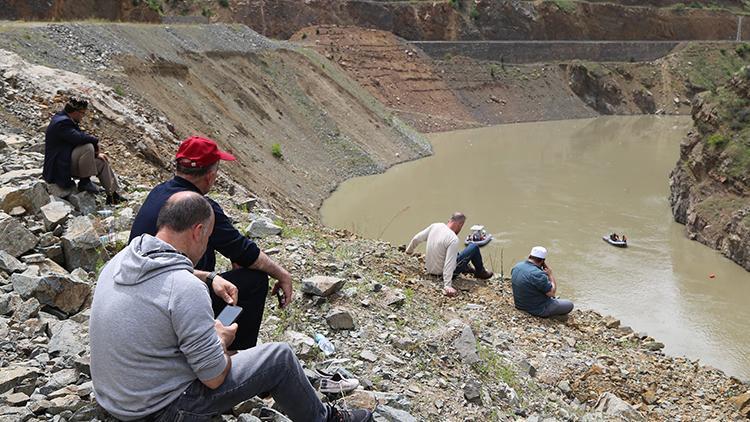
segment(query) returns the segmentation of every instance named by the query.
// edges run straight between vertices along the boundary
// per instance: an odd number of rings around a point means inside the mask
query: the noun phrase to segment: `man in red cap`
[[[244,236],[236,229],[219,204],[207,197],[214,211],[215,223],[206,252],[195,267],[195,275],[208,284],[215,314],[219,313],[227,303],[240,306],[244,309],[237,321],[239,327],[234,341],[228,350],[243,350],[255,346],[264,310],[269,276],[277,280],[272,292],[282,291],[286,307],[293,297],[291,274],[261,251],[255,243]],[[178,192],[191,191],[206,195],[216,182],[220,161],[235,161],[235,156],[220,150],[213,140],[194,136],[183,141],[178,150],[175,162],[175,176],[170,180],[160,184],[151,191],[137,214],[130,233],[130,241],[145,233],[155,235],[158,214],[169,197]],[[215,270],[216,260],[216,250],[232,262],[233,269],[218,276]]]

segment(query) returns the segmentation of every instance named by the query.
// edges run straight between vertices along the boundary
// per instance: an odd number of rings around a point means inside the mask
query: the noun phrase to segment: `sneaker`
[[[483,280],[491,278],[494,274],[494,273],[485,269],[476,273],[475,274],[475,278],[479,279],[483,279]]]
[[[324,378],[320,380],[320,384],[319,391],[322,393],[336,393],[340,394],[347,393],[356,389],[359,385],[359,381],[356,379],[349,379],[342,377],[338,372],[329,378]]]
[[[332,407],[331,408],[332,411],[328,418],[328,422],[373,422],[373,416],[371,411],[364,409],[343,410]]]
[[[81,179],[78,184],[78,191],[81,192],[85,191],[91,193],[96,194],[101,192],[101,189],[97,186],[89,179]]]

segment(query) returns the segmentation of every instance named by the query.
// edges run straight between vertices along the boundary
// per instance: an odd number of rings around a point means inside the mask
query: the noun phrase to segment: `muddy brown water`
[[[472,224],[482,224],[497,238],[481,250],[486,262],[498,273],[502,264],[506,277],[514,263],[525,258],[532,245],[545,245],[549,250],[548,264],[556,271],[559,296],[573,299],[578,306],[616,316],[624,324],[666,343],[666,353],[687,356],[745,379],[750,378],[750,305],[750,273],[713,250],[685,237],[684,227],[674,222],[668,205],[668,175],[678,159],[680,141],[691,127],[690,118],[644,117],[604,117],[580,120],[518,124],[435,134],[430,136],[435,155],[394,167],[383,174],[348,180],[324,203],[321,212],[325,224],[400,244],[407,243],[413,234],[434,221],[445,221],[453,210],[465,211],[469,220],[460,236],[463,240]],[[625,250],[604,243],[601,236],[613,231],[627,234],[631,246]]]

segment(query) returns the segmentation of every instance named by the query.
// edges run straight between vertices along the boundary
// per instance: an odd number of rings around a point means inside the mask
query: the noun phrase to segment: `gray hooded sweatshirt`
[[[191,261],[168,244],[152,236],[146,234],[136,238],[107,264],[102,271],[95,291],[90,319],[91,374],[97,402],[117,418],[127,421],[144,417],[165,407],[177,398],[195,379],[208,380],[219,376],[226,367],[226,359],[214,326],[214,317],[206,285],[193,275],[193,267]]]

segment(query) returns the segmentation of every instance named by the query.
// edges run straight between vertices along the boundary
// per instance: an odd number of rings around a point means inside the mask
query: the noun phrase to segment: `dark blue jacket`
[[[73,186],[73,181],[71,177],[71,157],[73,149],[78,146],[90,143],[97,147],[99,140],[95,137],[88,134],[82,131],[77,123],[72,119],[64,111],[60,111],[53,116],[49,125],[46,131],[45,142],[45,154],[43,170],[43,177],[46,182],[50,183],[54,183],[61,187],[66,188]]]
[[[205,271],[214,271],[216,262],[215,251],[217,251],[234,263],[238,264],[243,267],[248,267],[254,263],[260,254],[260,250],[256,244],[241,234],[233,225],[230,219],[226,215],[220,205],[206,196],[213,209],[215,216],[215,223],[213,231],[209,239],[206,252],[194,268]],[[135,219],[130,234],[130,240],[145,233],[156,235],[156,225],[159,212],[169,197],[175,193],[183,191],[190,191],[201,193],[197,187],[187,180],[176,175],[174,178],[158,185],[150,192]]]

